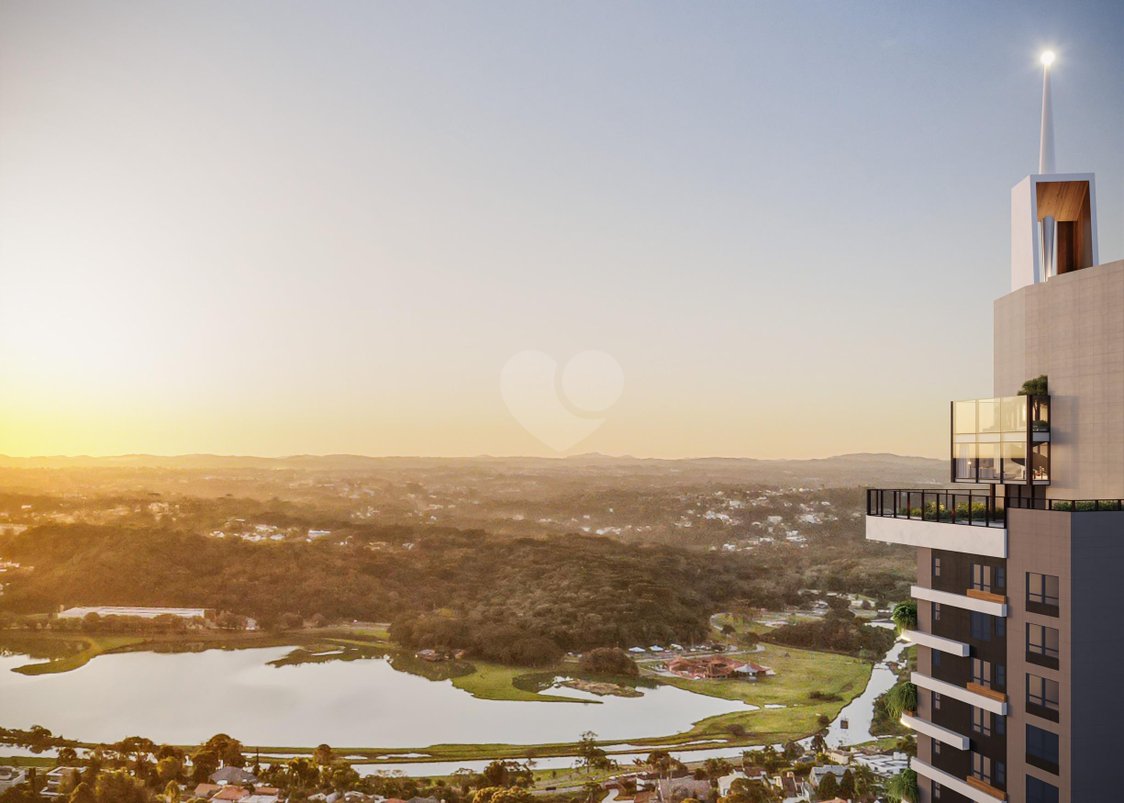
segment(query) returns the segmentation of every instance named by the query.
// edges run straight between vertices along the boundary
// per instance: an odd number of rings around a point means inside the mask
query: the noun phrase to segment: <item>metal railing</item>
[[[1042,499],[1016,498],[1012,497],[1007,500],[1007,507],[1012,508],[1068,512],[1119,512],[1124,511],[1124,499]]]
[[[1003,498],[994,496],[989,491],[969,490],[964,491],[940,489],[867,489],[867,515],[873,516],[968,525],[999,527],[1006,527],[1006,512]]]

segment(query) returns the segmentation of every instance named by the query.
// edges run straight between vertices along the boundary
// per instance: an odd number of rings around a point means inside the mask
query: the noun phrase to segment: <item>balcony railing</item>
[[[1037,499],[1012,497],[1007,500],[1007,507],[1012,508],[1066,512],[1119,512],[1124,511],[1124,499]]]
[[[1006,527],[1006,512],[1003,498],[995,496],[986,491],[972,490],[959,491],[939,489],[930,490],[888,489],[867,489],[867,515],[872,516],[990,527]]]

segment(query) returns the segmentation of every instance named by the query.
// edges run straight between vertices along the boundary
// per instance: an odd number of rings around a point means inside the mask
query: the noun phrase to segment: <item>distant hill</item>
[[[198,454],[159,456],[138,454],[102,457],[74,456],[12,457],[0,455],[0,468],[21,470],[48,469],[101,469],[197,471],[264,470],[357,473],[388,471],[427,472],[484,471],[489,473],[538,474],[555,476],[600,474],[651,478],[704,480],[823,487],[866,485],[892,485],[900,487],[948,482],[948,464],[946,460],[884,453],[860,453],[813,459],[702,458],[687,459],[667,459],[587,454],[560,458],[480,456],[461,458],[411,457],[374,457],[358,455],[297,455],[279,458]]]

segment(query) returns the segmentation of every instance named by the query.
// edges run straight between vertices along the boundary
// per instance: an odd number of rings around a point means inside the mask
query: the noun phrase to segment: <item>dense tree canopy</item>
[[[57,606],[91,604],[201,606],[253,616],[268,627],[287,614],[394,622],[394,638],[414,647],[467,648],[481,657],[523,664],[549,663],[566,650],[702,640],[708,632],[708,615],[735,601],[773,607],[795,599],[800,579],[751,556],[694,552],[673,547],[633,545],[591,535],[509,539],[475,531],[428,529],[409,533],[394,527],[394,538],[410,538],[411,547],[391,549],[372,532],[371,540],[342,544],[290,542],[262,545],[160,528],[123,529],[88,525],[47,525],[0,539],[0,553],[33,568],[13,578],[0,604],[13,611],[44,611]]]

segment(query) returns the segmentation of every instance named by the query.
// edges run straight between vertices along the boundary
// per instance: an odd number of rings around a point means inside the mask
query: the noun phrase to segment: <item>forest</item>
[[[709,615],[733,604],[774,607],[798,600],[800,577],[759,556],[694,551],[661,545],[634,545],[604,538],[578,535],[515,539],[441,528],[369,527],[365,538],[342,542],[251,544],[238,539],[218,539],[173,529],[75,525],[45,525],[0,538],[0,555],[25,567],[9,575],[0,607],[15,613],[48,612],[61,606],[104,605],[200,606],[255,617],[263,628],[281,627],[287,613],[333,620],[392,622],[392,636],[408,646],[462,648],[479,657],[530,664],[552,661],[563,651],[672,642],[692,643],[706,637]]]

